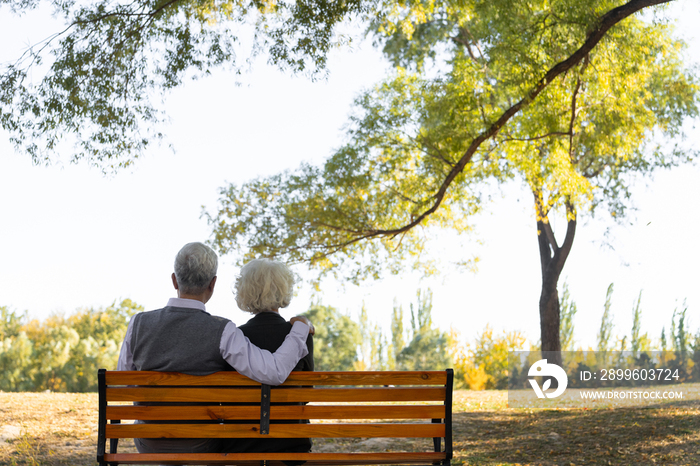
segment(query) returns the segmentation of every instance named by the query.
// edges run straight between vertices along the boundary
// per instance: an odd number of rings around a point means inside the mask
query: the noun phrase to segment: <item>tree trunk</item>
[[[558,245],[548,218],[549,209],[545,208],[541,191],[534,191],[537,220],[537,229],[541,266],[542,283],[539,303],[542,357],[547,359],[549,363],[561,364],[560,319],[560,305],[557,287],[559,278],[572,246],[576,227],[576,215],[574,207],[570,202],[566,202],[567,224],[567,229],[564,241],[561,247]]]

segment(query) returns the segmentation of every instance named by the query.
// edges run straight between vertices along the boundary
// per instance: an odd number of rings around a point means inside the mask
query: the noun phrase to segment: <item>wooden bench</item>
[[[177,373],[112,371],[100,369],[98,373],[99,387],[99,424],[97,458],[99,464],[188,464],[285,465],[284,461],[302,461],[309,465],[394,464],[449,464],[452,456],[451,420],[453,375],[452,368],[443,371],[309,372],[292,372],[282,386],[263,385],[235,372],[221,372],[205,376],[194,376]],[[367,442],[354,440],[351,452],[269,453],[170,453],[146,454],[117,452],[118,440],[135,438],[359,438],[420,438],[421,451],[368,451]],[[276,420],[310,420],[310,423],[275,423]],[[177,406],[147,405],[150,403],[177,403]],[[316,440],[313,450],[320,449],[322,440]],[[232,402],[244,403],[248,406],[234,406]],[[105,450],[108,438],[110,442],[109,453]],[[131,423],[135,420],[149,421],[145,423]]]

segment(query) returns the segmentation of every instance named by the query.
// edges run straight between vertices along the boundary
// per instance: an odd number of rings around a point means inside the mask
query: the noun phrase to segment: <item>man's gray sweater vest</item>
[[[211,315],[202,310],[174,307],[166,307],[159,310],[139,313],[134,317],[131,342],[134,364],[138,370],[173,371],[196,375],[204,375],[224,370],[232,370],[231,366],[220,356],[220,344],[222,333],[229,320]]]

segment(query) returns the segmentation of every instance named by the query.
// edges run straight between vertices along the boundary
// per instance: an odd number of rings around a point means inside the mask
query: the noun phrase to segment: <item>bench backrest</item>
[[[111,371],[101,369],[98,374],[99,388],[99,413],[98,458],[106,453],[106,439],[142,438],[429,438],[430,451],[419,452],[425,462],[447,464],[452,456],[451,414],[453,370],[439,371],[308,372],[293,372],[281,386],[263,385],[235,372],[221,372],[205,376],[193,376],[179,373]],[[282,420],[310,420],[310,423],[275,423]],[[147,422],[134,424],[135,420]]]

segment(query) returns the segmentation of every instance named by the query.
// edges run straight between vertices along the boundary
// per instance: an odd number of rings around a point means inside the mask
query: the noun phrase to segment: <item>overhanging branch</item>
[[[447,175],[437,192],[433,195],[434,201],[430,207],[404,226],[395,229],[373,230],[361,233],[354,239],[345,243],[347,245],[363,239],[369,239],[379,236],[389,236],[394,237],[408,231],[418,225],[426,218],[437,210],[443,201],[449,188],[457,177],[471,161],[478,148],[486,141],[496,136],[509,120],[526,107],[555,79],[572,68],[583,60],[595,47],[611,28],[623,20],[647,7],[668,3],[673,0],[633,0],[608,12],[600,20],[597,27],[589,34],[583,45],[564,61],[558,63],[551,68],[520,101],[510,107],[492,124],[475,138],[458,162],[453,167]]]

